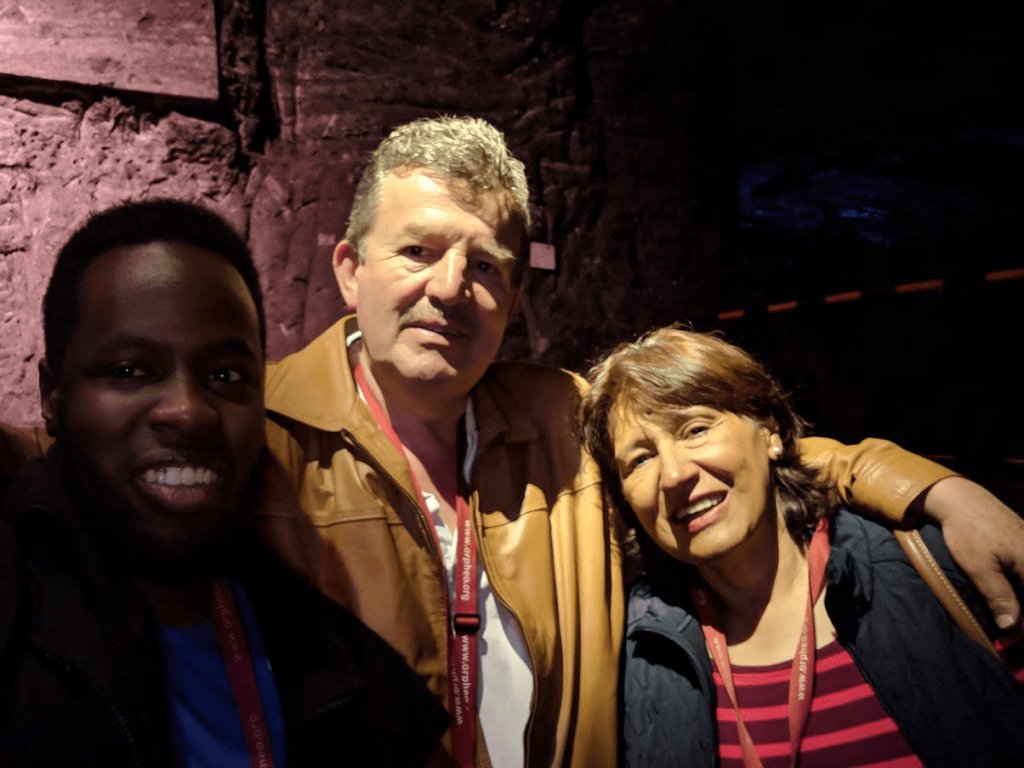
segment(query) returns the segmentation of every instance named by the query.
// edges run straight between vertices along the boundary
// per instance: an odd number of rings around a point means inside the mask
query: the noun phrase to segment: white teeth
[[[147,483],[170,486],[184,486],[207,485],[211,484],[218,478],[210,468],[188,466],[184,467],[172,466],[158,469],[151,468],[144,471],[143,480]]]
[[[706,497],[688,506],[679,512],[676,519],[682,519],[697,515],[718,505],[725,497],[717,495],[710,497]]]

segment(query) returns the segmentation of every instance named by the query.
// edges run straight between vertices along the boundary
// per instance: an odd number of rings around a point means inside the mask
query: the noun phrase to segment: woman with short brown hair
[[[587,446],[600,465],[612,501],[635,530],[645,574],[630,594],[623,676],[623,748],[626,765],[814,766],[819,765],[1019,765],[1024,753],[1024,693],[1001,663],[960,632],[914,571],[889,531],[838,508],[801,459],[796,445],[805,428],[778,384],[749,354],[713,336],[668,327],[618,348],[590,371],[591,389],[581,406],[580,423]],[[988,620],[972,590],[953,565],[935,531],[924,533],[953,582]]]

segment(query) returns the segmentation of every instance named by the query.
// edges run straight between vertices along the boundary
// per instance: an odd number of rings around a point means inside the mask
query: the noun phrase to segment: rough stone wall
[[[728,82],[721,60],[724,10],[710,0],[630,2],[626,0],[383,2],[221,0],[218,7],[221,102],[216,106],[0,77],[0,420],[37,421],[35,366],[43,351],[38,307],[56,248],[88,213],[123,199],[167,195],[205,202],[224,213],[247,235],[265,280],[271,357],[282,356],[316,335],[344,311],[329,264],[365,157],[392,127],[418,116],[469,112],[495,122],[528,167],[536,239],[558,247],[558,269],[531,274],[519,313],[509,332],[503,355],[579,367],[600,348],[650,326],[718,308],[711,291],[728,249],[722,233],[732,214],[730,173],[723,159],[723,98]]]
[[[20,423],[38,421],[37,365],[42,353],[41,301],[57,250],[73,229],[90,213],[129,198],[171,196],[203,201],[221,212],[240,228],[245,226],[244,180],[235,161],[236,141],[233,131],[218,124],[173,113],[158,115],[107,96],[90,103],[78,100],[52,104],[0,95],[0,342],[0,419]]]

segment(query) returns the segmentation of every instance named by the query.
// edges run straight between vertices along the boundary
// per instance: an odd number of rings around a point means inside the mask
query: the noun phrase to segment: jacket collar
[[[841,600],[852,609],[855,615],[862,615],[867,612],[873,599],[874,583],[873,566],[878,558],[885,559],[886,555],[878,549],[886,546],[885,540],[894,541],[878,525],[865,520],[843,509],[838,509],[830,521],[830,552],[827,568],[829,590],[825,600],[830,603]]]
[[[626,635],[631,636],[638,632],[656,632],[672,639],[676,642],[688,632],[699,628],[696,618],[688,606],[688,599],[679,591],[655,591],[647,581],[639,581],[630,591],[627,610]]]
[[[337,432],[344,428],[359,428],[373,423],[372,417],[359,399],[352,372],[348,365],[345,340],[349,334],[358,330],[355,315],[350,315],[337,322],[299,351],[288,356],[279,362],[268,364],[266,383],[266,410],[324,431]]]
[[[866,612],[873,598],[874,587],[873,562],[887,555],[879,550],[888,539],[880,527],[845,510],[838,510],[830,522],[830,552],[827,567],[830,601],[842,598],[858,615]],[[628,636],[638,631],[653,631],[679,637],[696,619],[689,607],[689,599],[683,590],[655,589],[644,580],[633,586],[629,599],[626,631]]]
[[[336,323],[302,349],[279,362],[268,365],[266,389],[266,406],[268,411],[326,432],[352,431],[361,437],[379,432],[369,411],[359,397],[345,349],[347,337],[358,330],[356,315],[349,315]],[[539,438],[537,430],[528,417],[528,411],[502,379],[500,372],[504,365],[491,365],[472,393],[479,433],[479,451],[483,452],[491,444],[501,439],[512,443],[533,441]]]

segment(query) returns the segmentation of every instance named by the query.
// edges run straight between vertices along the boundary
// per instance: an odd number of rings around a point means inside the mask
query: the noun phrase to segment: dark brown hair
[[[622,494],[609,427],[609,417],[618,407],[636,415],[655,415],[671,410],[698,405],[746,416],[779,434],[783,453],[770,465],[771,481],[776,509],[782,514],[791,535],[800,543],[809,541],[820,517],[830,506],[829,492],[801,460],[797,441],[805,433],[806,423],[798,416],[778,382],[750,354],[716,336],[673,326],[650,332],[634,342],[621,344],[591,368],[588,377],[591,387],[578,409],[578,425],[584,444],[599,465],[610,503],[636,532],[645,560],[650,546]]]

